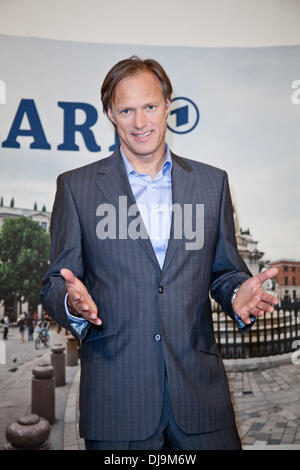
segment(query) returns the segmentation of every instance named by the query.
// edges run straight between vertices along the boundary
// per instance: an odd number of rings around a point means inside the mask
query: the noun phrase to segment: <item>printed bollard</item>
[[[66,381],[65,380],[65,352],[64,354],[65,347],[61,344],[55,344],[53,348],[50,350],[52,351],[51,358],[51,364],[54,368],[55,386],[61,386],[65,385]]]
[[[55,379],[53,375],[54,369],[49,363],[40,364],[33,369],[32,386],[32,395],[31,410],[33,414],[36,414],[45,419],[51,424],[53,424],[55,420]]]
[[[76,366],[78,363],[78,344],[77,340],[78,339],[73,336],[68,336],[66,342],[67,340],[66,346],[67,344],[67,366]]]
[[[14,422],[7,427],[5,435],[8,442],[4,445],[6,450],[49,450],[50,446],[48,441],[51,429],[49,422],[35,414],[30,414],[18,419],[18,421]]]

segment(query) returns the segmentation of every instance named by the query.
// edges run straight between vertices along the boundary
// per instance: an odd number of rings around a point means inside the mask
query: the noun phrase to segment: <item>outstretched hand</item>
[[[60,272],[65,281],[68,293],[68,297],[67,301],[68,307],[73,311],[69,313],[74,313],[82,317],[88,321],[96,325],[101,325],[102,323],[101,319],[97,315],[98,312],[96,304],[90,296],[85,286],[78,278],[74,276],[73,272],[69,269],[63,268]]]
[[[278,268],[270,268],[265,271],[245,281],[239,289],[233,301],[233,311],[243,320],[246,325],[252,323],[249,317],[250,313],[256,317],[260,317],[266,312],[272,313],[274,310],[274,305],[278,304],[278,299],[274,296],[264,291],[262,285],[265,281],[275,276],[278,272]]]

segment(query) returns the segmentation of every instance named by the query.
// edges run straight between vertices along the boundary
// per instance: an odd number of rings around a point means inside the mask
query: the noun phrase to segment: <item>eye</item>
[[[129,114],[131,110],[128,108],[124,109],[121,111],[121,114],[128,115]]]
[[[147,105],[147,109],[152,110],[157,106],[154,105]]]

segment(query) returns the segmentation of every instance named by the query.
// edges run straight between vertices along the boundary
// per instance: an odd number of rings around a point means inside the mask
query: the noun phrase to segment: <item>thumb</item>
[[[269,279],[270,279],[278,274],[278,269],[276,268],[270,268],[265,271],[255,276],[256,279],[259,284],[264,284],[262,283]]]
[[[70,287],[75,284],[76,278],[72,271],[66,268],[62,268],[60,272],[60,273],[64,279],[68,288],[68,286]]]
[[[60,272],[65,281],[65,284],[68,291],[69,296],[71,296],[73,301],[79,301],[81,300],[81,296],[82,294],[80,288],[80,280],[79,283],[77,278],[76,278],[71,270],[64,268],[60,270]]]

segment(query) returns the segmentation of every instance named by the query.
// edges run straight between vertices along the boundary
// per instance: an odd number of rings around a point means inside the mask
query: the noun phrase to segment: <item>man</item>
[[[25,325],[27,314],[24,312],[20,314],[17,320],[17,325],[19,326],[19,330],[21,339],[21,343],[25,342],[24,341],[24,335]]]
[[[3,340],[7,340],[8,338],[9,322],[9,318],[7,314],[5,314],[2,320],[3,326]]]
[[[276,274],[277,269],[271,269],[253,278],[237,252],[227,174],[208,165],[176,156],[168,148],[165,138],[172,88],[166,73],[156,61],[132,57],[116,64],[107,75],[101,88],[103,108],[118,132],[121,146],[109,157],[59,176],[51,226],[52,236],[51,267],[46,277],[42,295],[43,304],[49,315],[81,339],[80,434],[85,438],[87,449],[241,449],[225,372],[214,337],[209,297],[209,291],[236,323],[241,333],[250,327],[254,319],[265,311],[272,312],[277,299],[262,290],[262,283]],[[203,236],[203,244],[190,245],[190,233]],[[182,215],[188,226],[178,223],[178,214]],[[189,212],[185,208],[196,208],[196,217]]]
[[[46,315],[44,314],[41,319],[37,324],[38,330],[37,328],[37,333],[40,333],[44,331],[45,337],[46,335],[47,339],[48,343],[50,339],[50,335],[49,332],[51,324],[50,323],[50,318]]]
[[[33,312],[30,312],[26,320],[26,324],[28,333],[28,341],[33,341],[34,323],[34,319]]]

